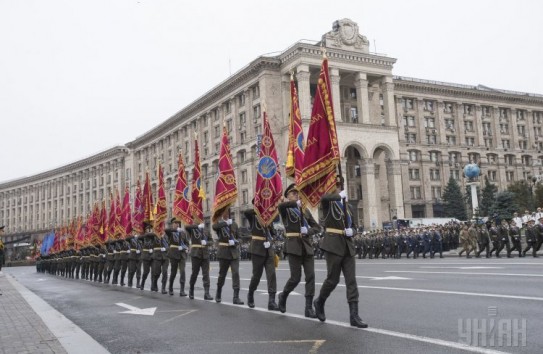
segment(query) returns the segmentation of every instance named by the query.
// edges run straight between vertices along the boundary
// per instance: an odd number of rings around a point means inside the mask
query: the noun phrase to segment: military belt
[[[113,252],[109,252],[106,254],[110,255],[114,255],[114,253]]]
[[[300,233],[294,232],[288,232],[284,235],[287,237],[300,237],[301,235]]]
[[[177,248],[180,246],[178,245],[170,245],[169,248]]]
[[[122,254],[124,253],[125,255],[127,252],[128,251],[124,250],[119,252]]]
[[[200,244],[195,244],[190,246],[192,247],[190,248],[203,248],[204,246]]]
[[[136,249],[132,249],[130,250],[136,252],[138,250]]]
[[[156,251],[158,250],[161,250],[162,247],[156,247],[152,249]]]
[[[223,242],[219,242],[219,246],[230,246],[230,244],[228,243]]]
[[[141,251],[145,252],[149,252],[149,250],[148,249],[144,249]]]
[[[266,238],[261,236],[251,236],[252,241],[253,240],[266,241]]]
[[[340,235],[344,235],[345,233],[345,231],[341,229],[330,228],[326,228],[326,232],[329,233]]]

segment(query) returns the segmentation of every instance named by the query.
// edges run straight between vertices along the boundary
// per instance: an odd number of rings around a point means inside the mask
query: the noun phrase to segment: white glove
[[[230,246],[234,246],[235,245],[235,241],[233,240],[229,240],[228,242]]]
[[[198,225],[198,229],[203,230],[205,226],[205,225],[206,224],[202,223]]]
[[[117,252],[118,251],[114,250],[113,253],[116,254]]]
[[[131,249],[129,249],[128,248],[127,253],[131,253]]]
[[[104,258],[107,256],[105,254],[101,254],[101,257]]]
[[[307,227],[303,226],[302,226],[300,230],[300,233],[303,234],[307,234],[308,232],[308,231]]]
[[[230,217],[229,219],[226,220],[227,225],[232,225],[233,221]]]
[[[347,200],[347,194],[346,190],[342,190],[339,194],[341,198]]]
[[[149,249],[149,253],[153,253],[153,249]]]
[[[268,249],[271,245],[269,241],[265,241],[263,244],[266,249]]]
[[[142,252],[140,250],[136,250],[136,254],[140,254]]]
[[[302,204],[301,200],[297,200],[296,202],[297,206],[301,208]]]
[[[345,235],[348,237],[352,237],[354,233],[352,228],[346,228],[345,231]]]
[[[161,247],[161,251],[164,252],[166,251],[166,248],[165,247]]]
[[[182,233],[180,232],[184,231],[184,229],[180,227],[178,227],[177,230],[177,232]]]
[[[206,246],[207,245],[207,241],[205,240],[201,240],[201,244],[202,246]]]

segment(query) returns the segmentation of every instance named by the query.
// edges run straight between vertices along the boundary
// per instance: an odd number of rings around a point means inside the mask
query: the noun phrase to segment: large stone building
[[[539,174],[543,157],[543,95],[532,94],[393,76],[394,58],[370,53],[368,40],[359,33],[357,24],[349,19],[335,21],[332,28],[318,43],[298,42],[277,56],[261,56],[158,126],[122,147],[116,147],[81,161],[37,175],[0,184],[0,223],[7,225],[8,242],[26,234],[39,234],[77,215],[86,215],[94,203],[108,197],[111,190],[129,185],[133,193],[137,179],[142,181],[148,168],[156,186],[156,163],[162,160],[170,204],[174,193],[178,151],[183,153],[189,179],[193,161],[194,135],[198,137],[201,151],[203,182],[208,198],[204,203],[204,211],[208,219],[211,212],[223,121],[229,130],[240,198],[233,210],[236,219],[244,223],[240,213],[249,206],[254,191],[257,140],[262,131],[261,111],[266,107],[283,167],[286,153],[290,103],[289,81],[291,72],[295,73],[303,122],[307,129],[322,58],[321,46],[325,47],[329,60],[333,99],[342,159],[342,170],[346,177],[350,201],[355,208],[359,224],[369,228],[377,228],[394,217],[431,217],[444,215],[440,197],[450,175],[463,185],[462,168],[467,162],[482,162],[484,174],[502,190],[512,181]]]

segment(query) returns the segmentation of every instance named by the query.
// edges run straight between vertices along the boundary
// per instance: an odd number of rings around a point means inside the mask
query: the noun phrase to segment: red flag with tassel
[[[238,191],[236,181],[228,137],[226,126],[223,126],[223,132],[221,142],[220,153],[218,167],[219,176],[218,177],[216,183],[215,193],[213,206],[212,221],[215,222],[222,214],[224,210],[236,201],[238,195]]]

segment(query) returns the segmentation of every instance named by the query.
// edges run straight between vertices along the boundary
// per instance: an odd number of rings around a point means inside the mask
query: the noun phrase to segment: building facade
[[[256,180],[257,142],[262,130],[262,110],[267,112],[284,173],[290,108],[290,74],[295,73],[303,125],[307,132],[324,47],[329,59],[332,94],[341,153],[341,166],[347,182],[349,201],[355,209],[358,224],[368,228],[377,228],[394,217],[435,217],[444,215],[440,196],[451,175],[463,186],[462,169],[467,162],[481,162],[484,174],[502,190],[511,182],[540,174],[543,157],[543,95],[531,94],[393,76],[394,58],[369,52],[369,42],[359,32],[357,24],[348,18],[334,22],[332,30],[315,43],[298,42],[277,56],[261,56],[156,127],[123,146],[116,147],[91,157],[45,173],[0,184],[0,224],[6,224],[8,241],[22,234],[39,234],[78,215],[86,215],[94,203],[109,198],[110,191],[129,185],[134,195],[137,180],[142,182],[148,170],[156,188],[158,161],[163,165],[168,202],[171,207],[176,182],[178,153],[183,153],[189,181],[194,160],[194,138],[198,137],[202,166],[202,183],[207,195],[204,205],[204,213],[208,219],[211,214],[223,123],[228,128],[239,193],[238,201],[233,208],[234,217],[243,225],[242,211],[250,207]]]

